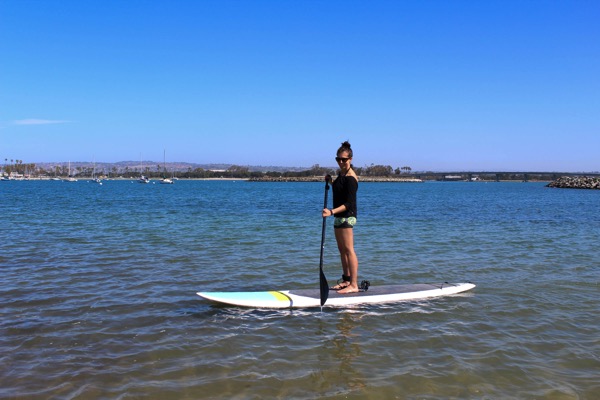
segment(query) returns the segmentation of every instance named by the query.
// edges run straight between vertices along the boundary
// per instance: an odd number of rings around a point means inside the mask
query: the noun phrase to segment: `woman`
[[[353,152],[349,142],[345,141],[338,150],[336,159],[339,167],[339,174],[332,184],[333,200],[333,209],[324,208],[322,212],[323,217],[335,216],[334,229],[336,240],[340,254],[343,271],[342,280],[337,285],[331,288],[343,294],[359,292],[358,279],[358,260],[354,249],[353,232],[353,227],[356,223],[357,210],[356,195],[358,184],[357,176],[352,167]]]

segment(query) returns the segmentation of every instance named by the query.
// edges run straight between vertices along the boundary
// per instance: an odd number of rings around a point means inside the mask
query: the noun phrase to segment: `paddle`
[[[329,290],[329,286],[326,278],[323,271],[323,263],[324,251],[325,239],[326,221],[326,217],[323,217],[322,226],[321,250],[320,253],[320,266],[319,264],[320,274],[319,276],[320,280],[320,303],[322,307],[328,299]],[[327,208],[327,203],[329,187],[329,183],[332,177],[328,175],[325,178],[326,183],[325,185],[324,204],[323,208]]]

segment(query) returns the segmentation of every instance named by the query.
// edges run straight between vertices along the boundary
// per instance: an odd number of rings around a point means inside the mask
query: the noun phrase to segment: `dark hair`
[[[345,151],[348,152],[349,157],[352,158],[353,156],[353,151],[352,151],[350,143],[348,141],[344,141],[341,145],[336,154],[339,156],[340,153]]]

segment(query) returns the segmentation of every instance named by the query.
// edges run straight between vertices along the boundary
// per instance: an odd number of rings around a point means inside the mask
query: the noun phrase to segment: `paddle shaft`
[[[326,222],[326,217],[323,217],[322,226],[322,236],[321,241],[320,260],[319,270],[320,292],[320,303],[322,307],[327,300],[329,292],[329,286],[327,280],[323,271],[323,263],[325,242]],[[330,178],[326,177],[325,191],[324,198],[324,204],[323,208],[327,208],[328,195],[329,187],[329,179]]]

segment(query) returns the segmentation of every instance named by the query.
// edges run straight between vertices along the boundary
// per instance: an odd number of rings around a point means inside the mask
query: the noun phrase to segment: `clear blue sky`
[[[586,1],[317,1],[85,0],[0,0],[0,157],[28,162],[63,161],[89,161],[162,160],[165,149],[168,161],[289,166],[335,165],[333,158],[341,140],[350,139],[355,152],[354,165],[382,164],[419,170],[599,171],[600,163],[600,1]]]

